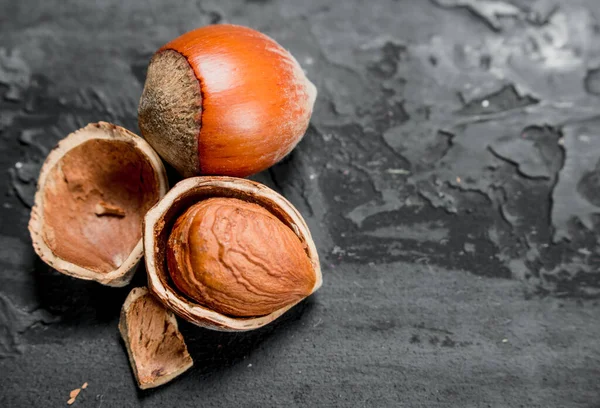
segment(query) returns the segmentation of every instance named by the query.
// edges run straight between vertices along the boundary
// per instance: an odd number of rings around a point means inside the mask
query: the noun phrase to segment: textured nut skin
[[[315,276],[309,259],[300,241],[293,231],[260,205],[233,198],[210,198],[191,206],[175,223],[167,244],[167,257],[169,273],[175,284],[183,293],[215,311],[228,315],[244,317],[266,315],[280,308],[298,301],[310,294],[315,283]]]
[[[162,157],[186,177],[194,175],[223,175],[243,177],[259,172],[275,164],[291,151],[302,138],[308,126],[317,93],[315,86],[307,79],[301,67],[291,54],[271,38],[253,29],[234,25],[222,24],[203,27],[184,34],[161,47],[151,60],[146,81],[139,105],[138,120],[142,134]]]
[[[207,176],[189,178],[179,182],[147,214],[144,221],[144,234],[145,258],[149,288],[164,305],[181,317],[201,327],[222,331],[246,331],[259,328],[272,322],[294,306],[297,302],[282,307],[264,316],[244,317],[231,316],[215,311],[183,294],[173,283],[167,268],[167,243],[175,221],[191,206],[201,201],[214,197],[236,198],[246,202],[256,203],[271,213],[297,236],[310,261],[315,280],[310,292],[312,294],[323,284],[318,254],[307,225],[298,211],[285,198],[262,184],[245,179],[226,177]]]

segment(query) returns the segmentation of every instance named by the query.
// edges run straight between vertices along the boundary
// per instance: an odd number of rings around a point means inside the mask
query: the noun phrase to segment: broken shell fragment
[[[175,315],[164,307],[146,288],[133,288],[122,307],[119,325],[119,329],[127,350],[130,362],[139,387],[145,389],[156,387],[165,384],[189,369],[194,364],[188,352],[184,339],[179,331]]]
[[[34,249],[43,261],[60,272],[77,278],[96,281],[109,286],[124,286],[129,282],[143,254],[142,233],[143,218],[149,208],[158,202],[168,189],[166,173],[161,160],[148,143],[138,136],[121,127],[103,122],[88,125],[63,139],[47,158],[41,170],[29,225]]]

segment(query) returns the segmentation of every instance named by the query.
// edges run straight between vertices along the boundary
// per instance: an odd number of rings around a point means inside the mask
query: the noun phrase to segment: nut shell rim
[[[69,151],[91,140],[99,139],[130,142],[148,161],[156,178],[159,200],[168,192],[168,181],[166,171],[160,157],[143,138],[122,127],[106,122],[101,121],[96,123],[91,123],[71,133],[59,141],[55,148],[47,156],[40,171],[35,195],[28,226],[34,250],[39,257],[47,264],[59,272],[78,279],[94,281],[107,286],[120,287],[126,286],[132,279],[141,259],[144,255],[143,234],[131,252],[119,267],[109,273],[103,273],[86,268],[66,260],[55,254],[46,242],[43,236],[44,224],[44,190],[48,177],[53,169]],[[89,131],[95,131],[94,137],[90,137]]]
[[[305,298],[277,310],[267,315],[248,318],[241,318],[225,315],[198,304],[181,294],[170,280],[164,260],[164,250],[166,243],[160,243],[161,235],[177,216],[177,214],[168,214],[169,210],[180,201],[195,196],[222,196],[217,194],[211,195],[211,191],[225,190],[231,192],[231,196],[244,196],[253,200],[271,212],[284,214],[288,220],[282,220],[300,239],[304,244],[315,274],[315,284],[309,296],[322,286],[322,274],[317,251],[308,227],[299,212],[287,199],[264,185],[250,180],[224,176],[200,176],[182,180],[177,184],[153,207],[148,211],[144,219],[144,232],[145,260],[148,279],[148,287],[164,305],[172,310],[180,317],[198,326],[219,331],[247,331],[257,329],[272,322],[299,303]],[[164,217],[170,217],[167,221]]]

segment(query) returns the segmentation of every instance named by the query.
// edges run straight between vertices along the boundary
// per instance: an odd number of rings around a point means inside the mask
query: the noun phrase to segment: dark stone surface
[[[488,0],[268,1],[143,1],[0,0],[0,168],[4,171],[0,226],[0,407],[65,406],[70,390],[89,382],[75,404],[82,407],[368,406],[591,407],[600,404],[600,228],[597,215],[600,210],[600,3],[596,0]],[[256,178],[286,195],[307,219],[321,254],[325,283],[320,291],[269,327],[251,333],[227,334],[202,330],[181,322],[196,367],[172,383],[152,391],[137,391],[117,329],[119,308],[130,288],[115,289],[67,278],[51,270],[34,255],[26,228],[38,171],[48,151],[65,135],[91,121],[107,120],[137,131],[136,110],[149,57],[159,46],[191,28],[217,22],[245,24],[266,32],[292,51],[320,91],[313,120],[305,139],[286,160]],[[145,284],[143,269],[133,284]]]

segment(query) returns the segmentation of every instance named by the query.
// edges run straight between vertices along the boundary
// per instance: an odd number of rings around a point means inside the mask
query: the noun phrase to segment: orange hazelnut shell
[[[302,138],[308,126],[317,92],[315,87],[306,77],[300,66],[292,55],[271,38],[255,30],[240,26],[223,24],[203,27],[184,34],[161,47],[153,58],[149,72],[158,59],[170,52],[175,52],[184,57],[198,82],[198,89],[183,111],[198,110],[194,118],[197,140],[188,140],[194,132],[182,132],[182,128],[188,129],[189,125],[174,124],[178,119],[165,118],[162,124],[153,129],[145,124],[158,115],[181,117],[181,112],[174,106],[173,113],[162,110],[161,103],[153,101],[148,97],[152,83],[148,79],[140,104],[140,126],[142,133],[159,153],[184,176],[201,175],[223,175],[243,177],[262,171],[279,161],[291,151]],[[162,94],[175,91],[167,85],[160,85]],[[181,151],[190,150],[195,146],[198,152]],[[182,105],[178,99],[172,105]],[[176,147],[163,147],[174,143]]]

